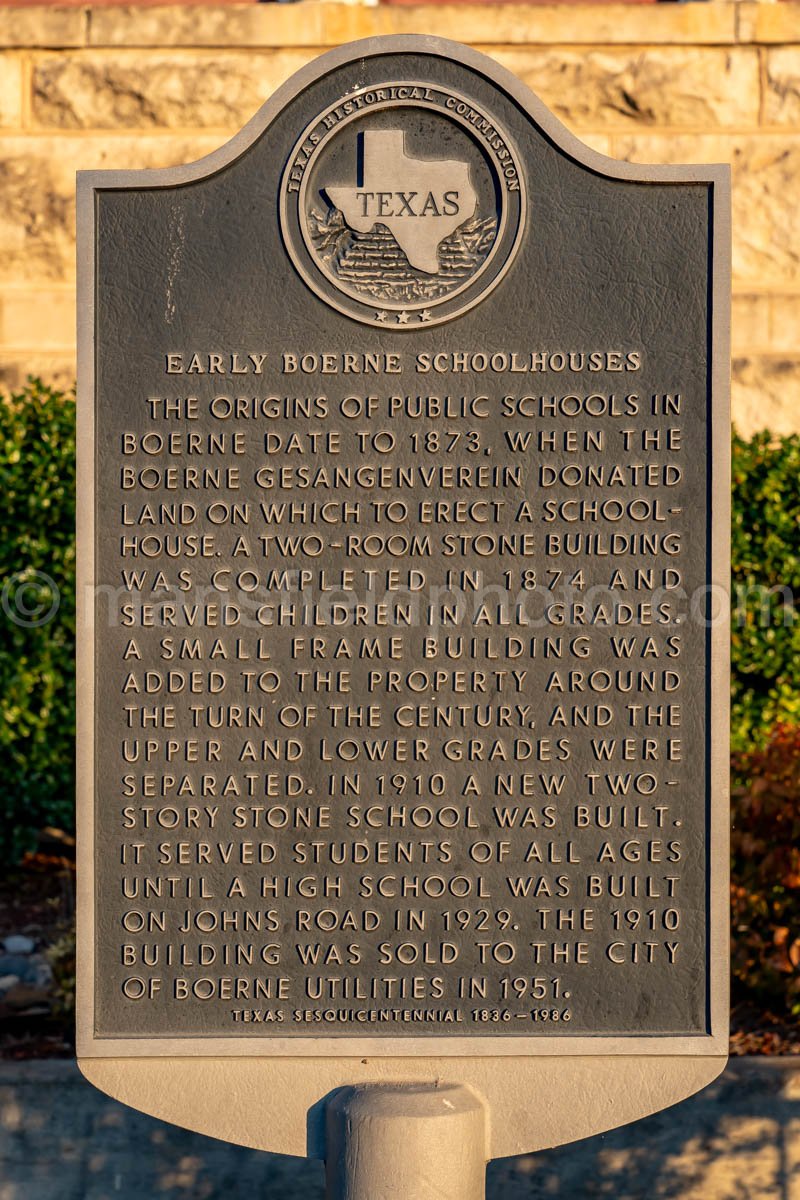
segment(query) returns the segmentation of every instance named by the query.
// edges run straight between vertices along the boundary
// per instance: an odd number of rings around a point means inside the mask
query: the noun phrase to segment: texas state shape
[[[477,204],[477,195],[471,183],[469,163],[456,160],[421,160],[406,155],[403,130],[375,130],[362,133],[362,183],[353,187],[326,187],[326,192],[332,204],[341,211],[347,224],[356,232],[367,233],[379,222],[390,230],[412,266],[427,273],[436,274],[439,269],[437,253],[439,243],[474,214]]]

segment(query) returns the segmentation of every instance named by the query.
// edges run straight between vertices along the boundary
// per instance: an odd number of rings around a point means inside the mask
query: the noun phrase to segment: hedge
[[[732,638],[732,739],[734,750],[745,750],[754,743],[763,745],[771,728],[778,722],[800,722],[800,626],[796,607],[800,589],[800,435],[777,437],[762,431],[748,440],[733,434],[733,473],[732,566],[733,587]]]
[[[53,824],[70,831],[73,823],[74,755],[74,578],[75,448],[74,395],[54,391],[33,379],[25,389],[0,403],[0,437],[3,451],[0,472],[0,582],[3,610],[0,614],[0,741],[4,819],[0,826],[0,861],[11,862],[32,845],[42,827]],[[764,431],[749,440],[733,437],[733,578],[734,582],[732,704],[733,747],[738,751],[766,744],[771,727],[779,721],[800,723],[800,635],[794,603],[800,588],[800,435],[777,438]],[[57,597],[57,610],[50,621],[41,621]]]
[[[35,841],[38,831],[50,824],[69,830],[73,826],[75,699],[74,668],[75,615],[75,395],[56,392],[34,379],[24,390],[0,402],[0,712],[0,746],[3,819],[0,823],[0,862],[16,861]]]

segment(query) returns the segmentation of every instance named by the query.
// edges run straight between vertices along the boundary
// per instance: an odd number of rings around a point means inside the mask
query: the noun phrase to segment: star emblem
[[[404,324],[408,323],[409,315],[407,311],[403,310],[398,313],[398,324]]]
[[[385,322],[387,318],[387,312],[382,310],[376,312],[376,320],[380,322]]]
[[[421,322],[427,322],[431,320],[431,314],[429,310],[425,309],[419,314]]]

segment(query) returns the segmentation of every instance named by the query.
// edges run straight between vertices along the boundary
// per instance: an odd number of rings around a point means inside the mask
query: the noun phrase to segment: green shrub
[[[3,814],[0,823],[0,861],[11,862],[32,845],[39,830],[50,823],[68,829],[73,827],[75,698],[74,673],[75,604],[75,399],[46,387],[38,380],[31,380],[24,390],[0,402],[0,676],[0,791]]]
[[[753,743],[764,744],[768,731],[778,721],[800,722],[800,623],[795,605],[800,594],[800,436],[776,437],[763,431],[746,440],[733,434],[733,515],[732,528],[733,623],[732,642],[732,739],[734,749],[743,750]]]

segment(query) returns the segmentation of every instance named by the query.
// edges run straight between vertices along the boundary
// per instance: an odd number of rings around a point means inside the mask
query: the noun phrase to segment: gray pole
[[[450,1084],[436,1085],[414,1084],[406,1085],[367,1085],[345,1089],[328,1104],[326,1115],[326,1200],[485,1200],[485,1172],[487,1157],[487,1113],[480,1098],[466,1087]]]

